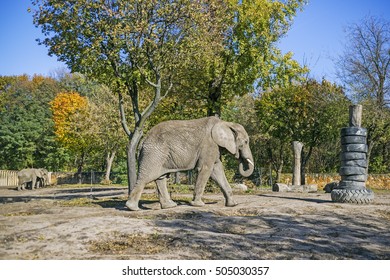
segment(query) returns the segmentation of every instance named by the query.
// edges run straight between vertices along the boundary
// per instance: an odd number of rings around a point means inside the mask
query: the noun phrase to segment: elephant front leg
[[[233,198],[233,193],[229,183],[228,182],[225,175],[222,163],[221,161],[218,161],[214,166],[213,170],[211,174],[211,178],[218,183],[219,187],[220,186],[225,198],[225,205],[229,207],[233,207],[237,205]]]
[[[193,206],[201,207],[205,205],[203,201],[202,202],[202,198],[206,184],[210,176],[212,169],[204,164],[200,169],[197,178],[195,186],[194,195],[194,199],[189,203]]]
[[[164,209],[172,208],[177,206],[177,204],[171,199],[167,189],[167,179],[165,176],[164,178],[158,179],[156,181],[159,197],[161,208]]]

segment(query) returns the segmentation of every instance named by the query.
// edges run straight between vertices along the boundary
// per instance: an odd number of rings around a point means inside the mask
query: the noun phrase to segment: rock
[[[318,188],[319,187],[315,184],[307,185],[290,185],[279,183],[275,183],[272,190],[276,192],[303,192],[308,193],[313,192],[317,192]]]
[[[317,192],[318,188],[318,185],[316,184],[311,184],[307,185],[293,186],[292,186],[293,191],[299,192],[303,192],[310,193]]]
[[[275,183],[273,186],[272,190],[275,192],[286,192],[292,189],[286,184],[280,183]]]
[[[248,187],[244,184],[234,184],[232,185],[233,189],[233,190],[238,191],[242,191],[244,192],[248,190]]]
[[[338,187],[339,183],[338,181],[333,181],[335,182],[331,182],[327,184],[326,184],[323,190],[326,192],[324,193],[331,193],[332,190]]]

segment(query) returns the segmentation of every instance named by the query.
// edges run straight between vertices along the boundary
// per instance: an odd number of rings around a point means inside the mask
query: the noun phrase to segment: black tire
[[[345,136],[341,138],[341,143],[342,145],[349,144],[366,144],[366,137],[364,136]]]
[[[341,176],[358,175],[365,175],[366,173],[366,168],[362,167],[354,166],[343,166],[339,169],[339,173]]]
[[[367,158],[367,157],[366,153],[358,152],[342,152],[340,157],[341,159],[341,161],[354,160],[366,160]]]
[[[340,134],[341,132],[341,137],[346,136],[367,136],[367,129],[359,127],[344,127],[343,129],[342,127]]]
[[[367,153],[367,145],[365,144],[346,144],[341,146],[342,150],[342,152],[352,152]]]
[[[341,175],[341,180],[344,181],[352,181],[365,182],[367,180],[367,176],[366,174],[364,175]]]
[[[333,202],[346,203],[366,204],[372,202],[374,198],[374,193],[369,189],[357,190],[335,189],[331,191],[331,198]]]
[[[365,182],[353,181],[342,180],[339,184],[336,189],[342,189],[357,190],[361,190],[366,188],[366,184]]]
[[[366,168],[367,166],[367,160],[349,160],[345,161],[342,161],[341,164],[342,167],[353,166]]]

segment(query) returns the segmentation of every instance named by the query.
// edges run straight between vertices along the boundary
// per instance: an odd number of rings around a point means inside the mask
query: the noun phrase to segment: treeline
[[[87,79],[82,74],[64,74],[57,78],[35,76],[31,77],[25,76],[0,77],[0,169],[17,170],[28,167],[44,167],[52,171],[78,171],[93,170],[110,172],[112,165],[116,172],[126,173],[126,160],[125,153],[127,139],[120,122],[118,99],[108,88]],[[348,125],[348,106],[352,104],[342,88],[325,80],[320,82],[310,79],[260,93],[234,97],[222,105],[221,118],[240,123],[245,126],[250,136],[252,150],[257,166],[273,170],[275,176],[283,172],[291,172],[292,160],[292,141],[297,140],[304,143],[302,161],[307,173],[326,173],[337,172],[339,167],[340,138],[339,133],[340,128]],[[383,125],[390,122],[390,113],[387,107],[380,109],[368,99],[364,101],[363,125],[369,129],[370,165],[368,170],[372,173],[390,173],[390,144],[388,131],[380,131]],[[167,97],[154,113],[145,128],[145,132],[153,125],[164,120],[173,119],[188,119],[207,116],[207,103],[182,95],[173,95]],[[227,155],[224,160],[232,180],[238,165],[233,158]]]
[[[123,161],[126,139],[121,127],[117,109],[117,98],[105,87],[85,79],[81,74],[61,74],[59,78],[54,78],[38,76],[29,77],[25,75],[19,76],[4,76],[0,78],[0,169],[18,170],[28,167],[44,167],[51,171],[76,171],[80,173],[84,170],[108,170],[107,180],[114,160],[116,157],[116,172],[126,172],[120,161]],[[80,108],[83,103],[85,108]]]
[[[111,165],[127,174],[130,192],[135,185],[137,165],[137,148],[152,125],[168,119],[189,119],[217,115],[223,119],[240,123],[249,131],[252,150],[257,166],[273,170],[274,176],[291,171],[292,141],[301,141],[304,145],[302,164],[306,172],[337,172],[339,165],[339,129],[348,124],[348,107],[352,102],[363,104],[363,125],[369,130],[368,141],[369,172],[389,173],[390,107],[390,23],[385,19],[368,18],[347,28],[347,49],[338,61],[338,76],[343,85],[310,79],[309,69],[295,61],[291,52],[284,54],[277,47],[278,40],[286,35],[296,14],[307,4],[305,0],[277,1],[265,0],[243,1],[208,0],[175,2],[163,0],[153,1],[136,1],[122,0],[97,3],[85,0],[73,2],[59,1],[34,1],[33,20],[45,38],[38,41],[47,47],[49,54],[57,56],[75,74],[64,74],[55,79],[40,77],[1,77],[0,100],[1,133],[0,168],[16,169],[32,166],[58,170],[110,170]],[[225,161],[231,180],[238,165],[233,157],[226,156]]]

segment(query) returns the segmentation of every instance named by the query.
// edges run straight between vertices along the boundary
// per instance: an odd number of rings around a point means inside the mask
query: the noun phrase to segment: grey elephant
[[[31,185],[31,189],[37,188],[37,187],[46,185],[48,181],[48,173],[46,169],[40,169],[31,168],[27,169],[24,169],[18,172],[17,177],[18,175],[18,190],[22,190],[27,188],[30,184]]]
[[[198,174],[194,191],[194,196],[191,206],[203,206],[202,196],[207,182],[210,177],[219,185],[225,198],[225,206],[232,206],[237,205],[232,196],[232,190],[226,178],[220,156],[221,150],[225,149],[235,156],[239,161],[239,171],[241,175],[247,177],[251,175],[254,169],[253,157],[249,145],[249,136],[241,124],[223,121],[216,117],[209,117],[200,119],[181,121],[177,120],[162,122],[151,129],[145,139],[140,149],[138,177],[135,187],[131,192],[126,203],[127,208],[134,211],[139,210],[138,204],[145,185],[150,182],[156,181],[160,203],[163,209],[174,207],[178,205],[170,198],[167,188],[167,174],[197,168]]]
[[[48,170],[43,168],[39,168],[38,171],[36,186],[37,188],[42,187],[49,185],[49,175]]]

